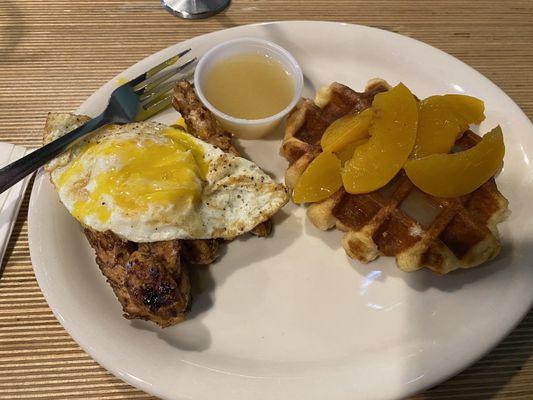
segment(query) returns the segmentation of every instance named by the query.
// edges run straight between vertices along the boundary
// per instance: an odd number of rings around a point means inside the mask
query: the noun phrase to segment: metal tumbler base
[[[225,9],[229,4],[231,0],[161,0],[161,3],[165,9],[175,15],[185,19],[199,19],[211,17]]]

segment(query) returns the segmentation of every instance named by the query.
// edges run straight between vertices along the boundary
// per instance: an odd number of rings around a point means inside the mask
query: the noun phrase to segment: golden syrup
[[[247,119],[261,119],[277,114],[288,106],[294,95],[294,82],[291,75],[286,71],[281,63],[269,56],[258,54],[243,54],[218,61],[206,72],[204,84],[202,88],[207,100],[216,108],[226,114],[236,118]]]

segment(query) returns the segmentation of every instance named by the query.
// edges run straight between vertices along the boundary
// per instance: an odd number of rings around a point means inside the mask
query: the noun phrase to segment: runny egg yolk
[[[203,148],[194,141],[189,134],[179,129],[167,128],[159,133],[167,140],[155,140],[151,137],[119,139],[108,138],[96,143],[88,143],[79,156],[58,179],[59,189],[65,185],[74,186],[83,174],[89,172],[92,182],[85,181],[87,188],[87,195],[75,202],[72,213],[81,222],[89,215],[97,216],[103,223],[109,219],[114,208],[119,207],[126,213],[135,215],[147,211],[151,204],[165,207],[172,206],[175,212],[194,203],[201,195],[202,182],[205,178],[208,166],[204,158]],[[95,166],[95,161],[103,158],[114,160],[99,173],[86,170],[89,161]],[[108,204],[110,199],[113,204]]]

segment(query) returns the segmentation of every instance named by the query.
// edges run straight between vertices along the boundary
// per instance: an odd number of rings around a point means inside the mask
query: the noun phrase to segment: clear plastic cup
[[[194,79],[195,89],[199,98],[203,103],[216,117],[225,129],[244,139],[255,139],[264,136],[275,128],[296,104],[302,95],[303,83],[303,75],[299,64],[289,52],[277,44],[265,40],[254,38],[240,38],[224,42],[212,48],[202,56],[195,70]],[[207,100],[203,92],[203,86],[205,74],[213,64],[223,59],[244,54],[264,54],[278,61],[289,74],[294,84],[294,94],[290,103],[281,111],[269,117],[258,119],[249,119],[237,118],[224,113],[216,108]]]

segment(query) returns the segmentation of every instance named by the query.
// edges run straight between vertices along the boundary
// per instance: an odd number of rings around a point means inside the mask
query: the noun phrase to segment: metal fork
[[[168,80],[197,61],[194,58],[178,66],[168,69],[192,49],[187,49],[168,59],[144,73],[116,88],[111,95],[107,107],[101,114],[82,125],[20,159],[0,169],[0,194],[26,176],[56,157],[86,135],[95,130],[110,123],[117,123],[121,124],[146,120],[169,106],[172,99],[172,89],[178,79]]]

